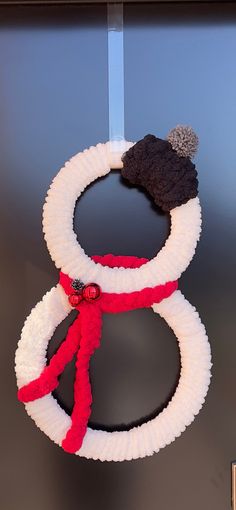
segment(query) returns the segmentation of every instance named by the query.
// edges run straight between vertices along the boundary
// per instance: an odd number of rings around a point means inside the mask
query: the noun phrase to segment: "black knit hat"
[[[190,158],[194,155],[197,149],[198,139],[191,127],[178,126],[170,132],[166,141],[149,134],[139,141],[124,154],[122,159],[123,163],[123,168],[120,172],[124,178],[128,179],[130,183],[144,187],[154,199],[155,203],[165,211],[169,211],[176,207],[186,203],[189,199],[197,197],[198,191],[198,187],[197,172]]]

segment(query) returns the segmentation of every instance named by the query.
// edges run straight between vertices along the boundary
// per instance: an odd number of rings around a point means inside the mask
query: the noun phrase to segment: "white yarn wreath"
[[[73,278],[79,277],[85,282],[96,281],[105,292],[131,292],[177,279],[186,268],[193,256],[201,228],[201,211],[198,198],[189,200],[186,204],[171,210],[171,233],[164,247],[154,259],[137,269],[108,268],[94,262],[87,256],[77,242],[73,227],[73,213],[76,199],[88,184],[98,177],[107,174],[111,168],[122,168],[121,154],[133,144],[126,142],[121,151],[115,151],[110,143],[100,144],[81,153],[70,160],[55,178],[49,191],[44,210],[44,232],[49,251],[58,268]],[[123,461],[151,455],[170,443],[184,431],[201,409],[207,392],[210,380],[211,357],[210,348],[204,327],[196,311],[178,290],[169,297],[152,306],[153,310],[166,320],[178,339],[181,359],[181,370],[179,382],[175,393],[165,409],[156,417],[140,426],[134,427],[128,431],[116,432],[99,431],[88,428],[81,448],[76,454],[83,457],[109,461]],[[61,286],[57,285],[49,291],[31,312],[24,325],[16,354],[16,367],[17,383],[19,388],[38,377],[46,365],[46,355],[48,344],[56,328],[71,310],[68,299]],[[38,426],[51,440],[60,445],[71,424],[71,420],[51,394],[24,405],[26,410]]]
[[[121,159],[122,153],[116,152],[114,157],[111,142],[100,144],[74,156],[59,172],[50,186],[44,207],[43,220],[43,230],[50,255],[57,268],[72,278],[77,278],[80,274],[80,279],[85,283],[93,281],[97,282],[105,292],[119,293],[140,290],[146,287],[153,287],[171,281],[177,280],[189,264],[194,254],[201,230],[201,210],[198,197],[191,199],[185,204],[170,211],[171,222],[171,230],[165,245],[155,257],[147,263],[137,269],[110,268],[94,262],[91,258],[87,256],[79,244],[76,235],[73,230],[73,219],[75,203],[77,199],[88,185],[98,178],[107,175],[114,168],[119,168],[123,166]],[[129,142],[122,142],[121,148],[124,152],[133,145]]]

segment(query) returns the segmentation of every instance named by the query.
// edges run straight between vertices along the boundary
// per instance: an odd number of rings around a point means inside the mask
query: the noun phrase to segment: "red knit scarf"
[[[31,402],[44,396],[55,390],[59,383],[58,379],[67,364],[72,360],[73,356],[77,353],[76,368],[76,374],[74,384],[74,405],[71,417],[71,426],[62,442],[63,449],[68,452],[74,453],[80,449],[86,432],[88,422],[91,412],[92,397],[89,376],[89,363],[94,350],[100,346],[102,323],[102,313],[117,313],[142,308],[148,308],[168,297],[177,289],[177,280],[151,288],[147,288],[129,293],[112,293],[102,292],[99,300],[92,302],[83,300],[75,307],[79,312],[78,316],[70,327],[66,337],[39,377],[18,390],[18,399],[23,402]],[[94,256],[93,260],[105,266],[114,267],[137,268],[146,263],[148,259],[125,256],[114,256],[109,254],[104,256]],[[71,295],[72,291],[71,284],[73,280],[61,272],[59,282],[67,295]]]

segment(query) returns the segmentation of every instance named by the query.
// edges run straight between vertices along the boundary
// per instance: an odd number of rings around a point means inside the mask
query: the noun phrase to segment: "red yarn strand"
[[[18,399],[23,402],[30,402],[42,397],[55,390],[59,383],[58,379],[65,367],[72,359],[79,347],[80,339],[80,323],[77,317],[69,329],[66,338],[59,347],[56,353],[54,354],[49,363],[38,378],[25,385],[18,390]]]
[[[80,449],[87,429],[87,425],[91,412],[92,396],[89,375],[89,367],[90,359],[96,348],[98,348],[100,344],[102,323],[101,311],[98,305],[93,306],[92,314],[93,320],[91,320],[91,305],[86,303],[81,309],[81,341],[80,348],[77,355],[76,370],[76,374],[74,386],[74,405],[71,417],[72,423],[71,427],[62,443],[62,446],[64,450],[70,453],[74,453]]]

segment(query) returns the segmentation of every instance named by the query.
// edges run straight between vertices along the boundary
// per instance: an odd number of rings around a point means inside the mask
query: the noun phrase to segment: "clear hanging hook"
[[[108,3],[107,8],[108,45],[108,84],[109,106],[109,139],[115,149],[120,150],[121,143],[112,143],[115,142],[120,142],[124,141],[124,57],[123,34],[123,3]]]

